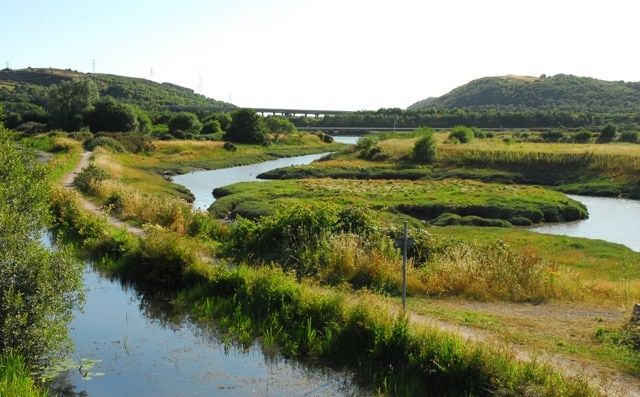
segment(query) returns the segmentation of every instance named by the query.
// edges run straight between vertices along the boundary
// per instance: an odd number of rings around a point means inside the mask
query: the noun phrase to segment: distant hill
[[[474,80],[449,92],[441,97],[424,99],[409,106],[407,110],[415,110],[423,108],[468,108],[480,110],[496,109],[513,110],[535,109],[540,110],[564,110],[582,112],[607,113],[632,112],[640,111],[640,82],[607,81],[570,75],[559,74],[551,77],[542,76],[536,77],[511,75],[498,77],[487,77]]]
[[[50,68],[29,68],[17,70],[5,69],[0,70],[0,101],[11,102],[12,99],[23,99],[25,95],[30,96],[34,93],[41,92],[47,87],[71,79],[81,77],[92,79],[98,85],[101,96],[110,96],[120,101],[134,104],[147,111],[161,111],[166,110],[167,105],[204,106],[218,106],[233,107],[234,105],[206,97],[196,93],[191,89],[168,83],[158,83],[145,79],[105,74],[83,73],[75,71]],[[17,98],[12,98],[12,93],[14,93]],[[36,99],[33,103],[39,103]]]

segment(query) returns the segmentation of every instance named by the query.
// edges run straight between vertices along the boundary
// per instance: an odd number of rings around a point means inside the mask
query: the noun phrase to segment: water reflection
[[[106,396],[125,395],[148,396],[176,396],[180,395],[201,396],[219,395],[224,396],[296,396],[300,395],[331,396],[358,395],[358,389],[345,374],[310,369],[274,354],[265,354],[258,343],[248,347],[235,346],[222,343],[214,327],[201,327],[183,316],[173,314],[170,303],[162,297],[152,294],[142,294],[130,286],[104,277],[88,267],[84,279],[88,290],[84,313],[76,313],[71,334],[77,350],[71,358],[77,365],[57,379],[53,386],[61,396]],[[84,362],[93,364],[90,369],[79,370],[78,366]],[[104,376],[94,376],[87,380],[86,372]]]

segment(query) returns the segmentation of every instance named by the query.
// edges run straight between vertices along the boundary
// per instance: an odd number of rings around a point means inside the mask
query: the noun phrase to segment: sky
[[[0,67],[14,69],[48,67],[143,78],[159,82],[169,82],[193,89],[197,93],[242,107],[338,110],[376,110],[382,108],[405,108],[422,99],[440,96],[477,78],[512,74],[531,76],[569,74],[612,81],[640,81],[640,66],[636,43],[638,6],[635,1],[621,0],[586,2],[567,0],[385,0],[95,0],[0,0]]]

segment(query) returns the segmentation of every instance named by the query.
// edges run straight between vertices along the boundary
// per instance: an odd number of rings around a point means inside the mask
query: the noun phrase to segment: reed
[[[32,378],[27,367],[22,359],[18,356],[10,353],[7,357],[0,357],[0,396],[33,397],[44,397],[48,396],[48,391],[39,387]]]
[[[272,267],[248,267],[241,264],[238,268],[221,271],[197,288],[199,294],[181,294],[181,306],[194,308],[193,312],[202,322],[221,317],[220,325],[224,332],[232,333],[242,340],[251,336],[262,336],[271,346],[278,345],[282,354],[331,365],[352,368],[362,383],[373,385],[374,392],[384,395],[525,395],[534,389],[538,395],[557,396],[596,396],[601,395],[585,379],[564,376],[551,367],[534,361],[516,361],[510,352],[499,348],[467,342],[450,334],[428,327],[416,326],[407,316],[393,315],[388,302],[379,296],[364,291],[356,295],[345,294],[333,289],[317,288],[314,283],[298,281],[295,276]],[[231,282],[233,289],[225,288]]]

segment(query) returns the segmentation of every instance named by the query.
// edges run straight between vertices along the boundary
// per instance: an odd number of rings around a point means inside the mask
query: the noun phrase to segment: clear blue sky
[[[179,84],[209,97],[248,107],[281,107],[350,110],[374,110],[385,107],[406,107],[419,100],[443,94],[476,78],[512,74],[538,76],[562,73],[608,80],[640,81],[636,39],[638,35],[637,18],[640,7],[635,1],[619,0],[584,2],[564,0],[483,0],[313,0],[103,0],[1,0],[0,68],[49,67],[123,75]]]

